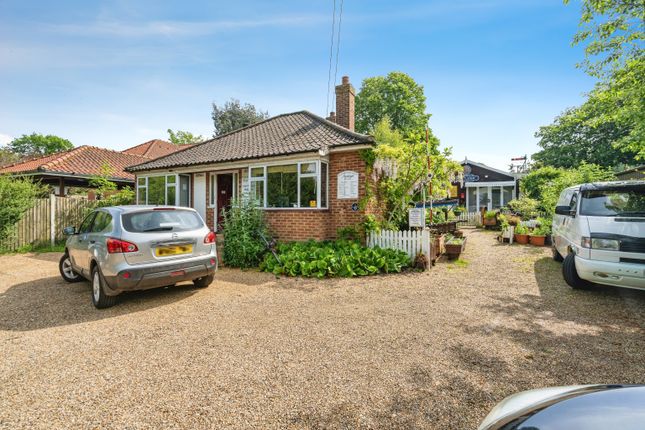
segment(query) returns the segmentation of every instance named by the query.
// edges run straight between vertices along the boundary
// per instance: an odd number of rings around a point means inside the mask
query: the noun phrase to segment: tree
[[[8,144],[8,149],[12,152],[22,157],[34,157],[52,154],[63,151],[69,150],[74,148],[73,144],[68,140],[57,136],[33,133],[30,135],[23,135],[20,137],[16,138]]]
[[[182,145],[193,144],[201,142],[205,140],[201,135],[193,135],[191,132],[178,130],[176,132],[169,128],[167,131],[169,135],[169,139],[173,144],[178,145]]]
[[[212,105],[212,117],[214,124],[214,135],[219,136],[239,129],[253,124],[269,118],[269,114],[258,109],[252,104],[246,103],[242,106],[239,100],[235,99],[231,99],[221,107],[214,103]]]
[[[585,61],[581,64],[591,75],[601,76],[604,72],[621,68],[631,59],[642,58],[645,35],[644,29],[645,23],[645,2],[641,0],[583,0],[579,32],[574,36],[573,45],[586,43],[585,50]],[[566,4],[571,0],[564,0]]]
[[[19,156],[8,149],[4,148],[0,148],[0,167],[14,163],[18,161],[19,161],[20,157]]]
[[[98,199],[95,206],[89,207],[87,209],[89,213],[94,207],[101,207],[127,205],[135,204],[135,194],[131,187],[128,186],[118,189],[117,184],[109,180],[112,175],[114,170],[108,163],[104,163],[101,167],[101,173],[93,177],[89,181],[89,185],[96,188],[96,191]]]
[[[21,219],[26,210],[32,207],[36,198],[46,193],[46,188],[39,184],[24,178],[17,178],[6,175],[0,175],[0,199],[3,203],[0,207],[0,240],[3,240],[12,234],[16,223]]]
[[[376,186],[376,197],[384,206],[384,213],[388,217],[386,222],[400,227],[407,225],[407,213],[410,206],[422,198],[424,186],[427,190],[427,152],[429,152],[432,178],[431,183],[434,197],[444,198],[448,192],[452,182],[463,169],[460,164],[450,159],[451,152],[448,147],[440,151],[438,139],[430,134],[429,145],[425,144],[425,137],[423,133],[413,132],[406,134],[392,128],[389,119],[386,117],[377,123],[373,131],[377,145],[372,151],[368,160],[373,174],[377,177]]]
[[[427,126],[430,115],[426,113],[426,100],[423,87],[417,83],[407,74],[400,72],[391,72],[386,77],[381,76],[366,78],[363,82],[361,88],[356,97],[356,131],[363,133],[371,132],[380,121],[387,116],[393,129],[406,133],[424,130]]]

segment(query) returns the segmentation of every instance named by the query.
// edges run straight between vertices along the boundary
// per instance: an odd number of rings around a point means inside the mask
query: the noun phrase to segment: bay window
[[[260,207],[273,208],[327,208],[328,167],[326,162],[316,161],[306,161],[287,164],[281,164],[262,166],[254,166],[249,168],[249,190],[250,198],[254,199]]]

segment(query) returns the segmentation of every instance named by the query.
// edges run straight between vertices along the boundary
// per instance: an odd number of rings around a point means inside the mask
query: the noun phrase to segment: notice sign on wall
[[[358,199],[358,185],[359,173],[352,171],[344,171],[338,174],[338,180],[337,199]]]
[[[408,213],[409,219],[409,227],[425,227],[424,212],[424,208],[410,208]]]

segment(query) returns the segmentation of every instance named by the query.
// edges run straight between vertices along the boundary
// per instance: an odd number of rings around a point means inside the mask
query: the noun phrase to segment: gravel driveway
[[[496,402],[517,391],[551,385],[590,383],[645,383],[645,292],[607,288],[574,292],[562,282],[559,264],[551,261],[547,248],[497,245],[491,232],[470,231],[463,263],[441,262],[429,272],[332,281],[281,279],[263,273],[221,270],[212,286],[203,291],[187,286],[127,294],[115,308],[100,311],[92,308],[88,283],[64,284],[57,272],[58,254],[0,256],[0,428],[411,428],[474,429]]]

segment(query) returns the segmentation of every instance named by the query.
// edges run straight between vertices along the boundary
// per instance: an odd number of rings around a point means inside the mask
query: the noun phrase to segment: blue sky
[[[211,102],[221,103],[233,97],[275,114],[305,109],[325,115],[331,20],[333,0],[289,1],[189,1],[167,2],[143,1],[0,1],[0,144],[24,133],[55,134],[69,139],[76,145],[90,144],[120,150],[154,138],[167,138],[167,128],[186,130],[209,137],[212,133]],[[594,81],[574,66],[582,57],[582,49],[570,47],[571,36],[576,32],[580,12],[577,0],[566,6],[559,0],[435,0],[419,1],[345,0],[337,81],[346,73],[358,90],[363,79],[397,70],[406,72],[425,87],[431,127],[444,146],[452,146],[455,159],[468,158],[505,169],[510,157],[537,151],[534,132],[568,106],[579,104]]]

